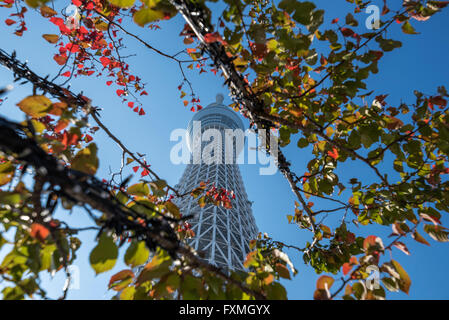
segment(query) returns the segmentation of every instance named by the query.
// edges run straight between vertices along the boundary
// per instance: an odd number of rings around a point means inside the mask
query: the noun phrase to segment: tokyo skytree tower
[[[249,250],[249,241],[256,238],[258,232],[251,208],[251,203],[248,199],[236,159],[243,147],[232,138],[232,145],[226,146],[226,129],[238,129],[244,132],[244,126],[237,114],[223,104],[223,95],[218,94],[215,102],[196,113],[189,123],[187,131],[187,140],[191,159],[176,187],[183,194],[199,186],[202,181],[220,188],[235,192],[235,199],[231,199],[232,209],[227,209],[210,204],[200,207],[197,200],[192,197],[184,197],[176,202],[183,215],[193,215],[194,217],[188,221],[196,235],[187,241],[194,249],[205,254],[205,259],[210,263],[226,269],[243,270],[243,263]],[[216,148],[211,152],[214,162],[206,161],[200,156],[207,148],[211,148],[214,143]],[[219,139],[210,138],[209,132],[221,133]],[[225,153],[226,147],[233,147],[233,153]]]

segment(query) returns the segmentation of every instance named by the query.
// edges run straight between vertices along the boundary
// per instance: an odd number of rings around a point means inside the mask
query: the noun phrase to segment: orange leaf
[[[289,271],[286,266],[280,263],[277,263],[275,267],[276,268],[276,272],[278,273],[280,277],[288,279],[291,279]]]
[[[30,233],[31,237],[32,237],[39,240],[39,241],[43,241],[47,238],[49,234],[49,230],[44,226],[41,224],[37,223],[33,223],[31,226],[31,230]]]
[[[334,279],[331,277],[324,275],[317,280],[316,286],[318,290],[327,290],[331,287],[334,282]]]
[[[344,263],[342,267],[343,274],[346,275],[347,275],[352,268],[352,266],[348,263]]]
[[[57,125],[56,125],[54,130],[55,132],[59,132],[66,128],[70,122],[70,121],[66,119],[62,119],[58,121]]]
[[[67,61],[68,57],[65,55],[61,55],[57,54],[52,58],[60,65],[64,65]]]
[[[134,274],[131,270],[122,270],[111,277],[109,282],[108,287],[111,288],[116,291],[121,291],[131,283],[135,275]]]
[[[59,38],[59,36],[55,34],[43,34],[42,37],[50,43],[54,44],[58,42]]]
[[[371,235],[366,238],[365,239],[363,243],[363,248],[366,250],[371,247],[374,246],[379,245],[383,250],[383,244],[381,238],[378,237],[373,235]]]

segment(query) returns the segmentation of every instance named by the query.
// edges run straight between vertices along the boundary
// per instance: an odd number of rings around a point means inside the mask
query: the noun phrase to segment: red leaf
[[[334,24],[338,22],[339,20],[339,18],[334,18],[336,19],[333,19],[331,23]]]
[[[149,171],[145,169],[144,169],[141,174],[142,178],[143,176],[147,176],[149,173]]]
[[[105,57],[101,57],[100,60],[101,64],[102,62],[103,67],[107,67],[111,62],[111,60],[109,58]]]
[[[149,94],[145,91],[142,91],[140,94],[140,96],[144,95],[148,95]]]
[[[41,224],[37,223],[33,223],[31,226],[31,230],[30,233],[31,237],[32,237],[39,240],[39,241],[43,241],[47,238],[49,234],[49,230],[44,226]]]
[[[444,107],[447,105],[447,101],[442,97],[440,96],[430,97],[430,102],[434,104],[439,106]]]
[[[114,82],[112,81],[108,81],[105,83],[109,86]]]
[[[342,33],[345,37],[346,37],[354,35],[354,31],[349,28],[342,28],[340,29]]]
[[[133,108],[134,106],[134,102],[128,102],[128,107]]]
[[[82,5],[82,2],[79,0],[72,0],[72,3],[76,6],[78,7]]]
[[[50,22],[51,22],[56,25],[59,26],[64,25],[64,20],[62,18],[52,17],[50,18]]]
[[[66,45],[66,49],[72,53],[75,53],[79,51],[79,46],[75,44],[71,43],[69,43]]]
[[[425,220],[431,222],[435,225],[441,224],[441,222],[438,217],[427,215],[429,214],[424,213],[420,213],[420,216]]]
[[[83,26],[82,25],[79,29],[79,33],[84,34],[88,34],[88,30]]]
[[[117,95],[120,96],[124,94],[126,92],[123,90],[119,89],[117,90],[116,91]]]
[[[132,168],[134,172],[137,172],[139,170],[139,166],[136,166]]]
[[[220,43],[224,44],[225,42],[222,38],[218,32],[213,32],[215,33],[206,33],[208,34],[204,35],[204,39],[206,43],[220,42]],[[188,48],[188,53],[190,53]]]
[[[383,52],[381,51],[373,51],[373,54],[376,55],[376,59],[373,61],[377,61],[383,56]]]
[[[335,160],[337,160],[338,156],[339,156],[338,152],[339,151],[335,148],[334,147],[332,151],[328,151],[328,153],[327,154],[332,158]]]
[[[9,26],[16,23],[17,22],[11,19],[7,19],[6,18],[5,23]]]
[[[140,117],[141,116],[145,115],[145,112],[142,107],[139,112]]]
[[[88,134],[86,134],[85,137],[85,142],[89,143],[90,142],[93,140],[93,137]]]
[[[70,77],[71,75],[70,71],[67,71],[62,74],[60,75],[66,77]]]

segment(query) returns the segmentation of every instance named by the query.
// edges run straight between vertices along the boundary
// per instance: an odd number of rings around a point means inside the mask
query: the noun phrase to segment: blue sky
[[[102,120],[131,150],[146,154],[147,160],[155,171],[171,185],[177,184],[185,165],[175,165],[170,162],[170,149],[175,145],[169,139],[172,129],[185,128],[193,113],[182,104],[177,87],[182,80],[177,64],[150,51],[134,40],[125,38],[127,47],[125,53],[137,55],[128,59],[131,69],[147,83],[146,87],[149,95],[142,98],[147,116],[138,116],[122,103],[115,93],[116,87],[105,86],[106,78],[80,78],[71,81],[71,89],[75,92],[82,91],[93,100],[93,104],[102,108]],[[449,9],[425,22],[411,22],[420,35],[411,36],[402,34],[399,25],[394,25],[388,32],[389,36],[403,41],[403,47],[388,54],[381,60],[379,74],[369,77],[368,88],[379,94],[389,93],[388,102],[394,105],[403,101],[412,103],[414,89],[433,94],[437,87],[448,83],[449,67],[446,56],[449,51]],[[258,165],[241,165],[241,171],[249,199],[254,202],[253,211],[260,231],[267,233],[276,240],[301,246],[310,239],[309,233],[299,230],[293,225],[288,225],[286,215],[293,213],[295,199],[283,177],[278,173],[272,176],[260,176]],[[412,254],[408,256],[393,248],[392,257],[401,263],[411,277],[412,285],[409,296],[401,293],[393,293],[388,296],[392,299],[449,299],[447,270],[449,262],[449,245],[438,243],[430,239],[430,248],[410,240],[405,241]],[[1,48],[9,52],[16,49],[19,59],[27,60],[31,68],[40,75],[55,74],[59,68],[51,57],[58,50],[41,38],[43,33],[56,33],[56,26],[45,22],[32,11],[27,14],[28,31],[20,38],[12,34],[13,29],[3,23],[10,11],[0,7],[0,18]],[[76,263],[80,271],[80,289],[69,291],[68,299],[98,299],[109,298],[114,293],[107,290],[107,283],[111,275],[124,268],[122,251],[117,266],[111,271],[96,277],[88,262],[88,256],[93,247],[94,233],[84,233],[81,238],[83,242]],[[151,44],[167,53],[173,54],[184,48],[182,40],[178,35],[185,22],[178,16],[170,21],[161,24],[162,30],[153,31],[128,24],[130,30],[139,34]],[[290,299],[311,299],[317,276],[295,251],[287,251],[299,272],[292,281],[283,281]],[[199,74],[195,71],[187,74],[203,106],[215,101],[215,95],[222,92],[225,96],[225,103],[231,103],[223,79],[210,73]],[[108,178],[110,166],[114,172],[120,165],[120,149],[100,131],[94,136],[99,147],[100,168],[97,176]],[[285,151],[287,158],[293,162],[293,169],[299,174],[304,173],[312,154],[295,146],[299,137],[295,137]],[[314,1],[317,6],[326,10],[325,19],[327,24],[334,18],[343,19],[352,6],[343,0]],[[16,120],[23,120],[14,104],[30,93],[29,86],[16,87],[9,96],[9,100],[0,107],[0,114]],[[353,177],[374,178],[365,165],[349,161],[340,170],[344,182]],[[90,222],[83,210],[75,209],[71,214],[62,210],[58,211],[58,217],[78,226],[86,226]],[[51,281],[48,275],[44,279],[50,297],[59,297],[64,279],[63,274],[58,274]],[[384,236],[384,241],[388,243],[387,235],[391,233],[391,229],[374,226],[352,231],[366,236],[372,233]],[[0,67],[0,87],[12,82],[12,74]],[[324,208],[329,204],[314,199],[315,205]],[[443,214],[442,225],[448,225],[449,219]],[[6,254],[6,250],[0,250],[0,259]],[[330,224],[337,218],[329,217]],[[383,1],[373,1],[380,5]],[[247,127],[249,121],[243,120]]]

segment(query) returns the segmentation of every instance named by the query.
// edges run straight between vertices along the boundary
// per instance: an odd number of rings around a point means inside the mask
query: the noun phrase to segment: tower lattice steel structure
[[[239,117],[230,108],[223,105],[223,96],[218,93],[216,101],[195,114],[189,123],[187,132],[188,144],[191,154],[191,161],[187,166],[176,188],[182,193],[188,192],[200,185],[201,180],[210,184],[214,183],[217,188],[221,187],[234,192],[236,198],[231,200],[232,209],[227,209],[209,204],[201,208],[193,197],[185,197],[176,202],[184,216],[191,214],[195,216],[188,221],[192,226],[195,236],[187,241],[197,252],[203,252],[208,262],[227,269],[243,269],[243,263],[249,250],[249,241],[256,238],[258,232],[251,208],[251,202],[248,200],[238,165],[235,161],[243,146],[239,146],[232,138],[233,149],[232,162],[225,161],[226,136],[225,129],[237,129],[244,130],[243,124]],[[211,147],[213,143],[217,149],[212,152],[213,162],[195,159],[195,153],[200,156],[207,146]],[[207,130],[220,134],[220,139],[211,138],[208,142],[203,141]],[[200,124],[202,130],[196,130]]]

